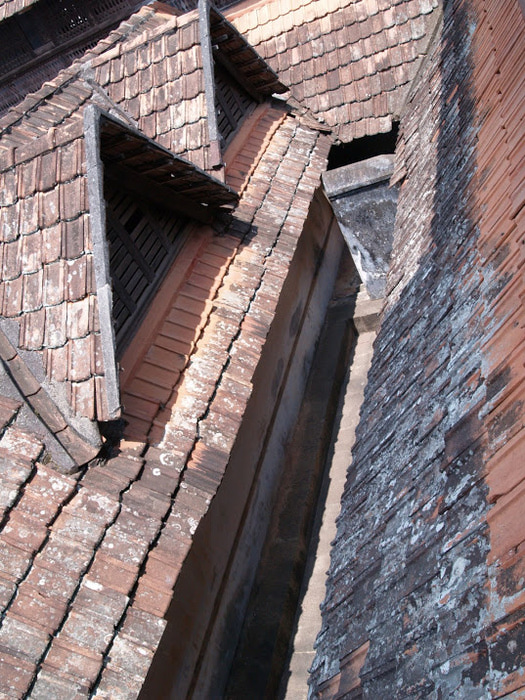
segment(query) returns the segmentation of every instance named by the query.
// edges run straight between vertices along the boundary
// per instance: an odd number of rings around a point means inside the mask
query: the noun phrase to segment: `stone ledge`
[[[379,183],[390,179],[394,169],[394,154],[385,154],[370,158],[360,162],[354,163],[332,170],[325,172],[322,177],[324,188],[329,198],[337,197],[347,193],[353,191]]]
[[[384,298],[374,299],[360,299],[358,295],[356,303],[354,315],[354,324],[358,333],[360,334],[370,332],[374,332],[378,329],[380,315],[382,311],[384,302]]]

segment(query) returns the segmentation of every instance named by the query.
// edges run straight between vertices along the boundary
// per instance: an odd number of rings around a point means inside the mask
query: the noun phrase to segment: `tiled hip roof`
[[[101,318],[100,278],[101,254],[94,231],[98,186],[93,184],[95,175],[102,181],[100,152],[120,174],[138,169],[157,195],[180,201],[182,187],[187,200],[201,199],[185,213],[209,217],[214,206],[235,201],[236,197],[225,185],[202,171],[209,167],[208,108],[205,95],[197,11],[179,17],[169,6],[158,3],[142,9],[66,71],[0,119],[0,248],[3,256],[0,277],[0,312],[7,321],[14,350],[31,354],[37,371],[22,371],[24,362],[4,343],[9,355],[0,357],[14,368],[18,385],[28,376],[34,405],[50,428],[54,423],[52,406],[66,422],[55,428],[73,448],[74,436],[62,431],[67,422],[89,441],[86,449],[79,443],[72,459],[83,464],[101,445],[95,421],[115,418],[119,406],[115,379],[109,403],[107,378],[111,371]],[[113,132],[104,131],[101,145],[95,143],[93,154],[86,145],[90,127],[85,119],[96,108],[112,115]],[[127,148],[113,147],[115,138]]]
[[[123,444],[121,455],[89,470],[75,479],[55,475],[40,463],[27,468],[14,492],[20,494],[6,513],[0,544],[4,552],[0,577],[4,617],[0,630],[2,682],[6,691],[22,695],[29,690],[55,697],[92,694],[115,699],[137,697],[165,626],[164,617],[177,576],[198,524],[219,486],[251,389],[251,382],[309,206],[326,161],[330,140],[278,111],[278,125],[258,161],[232,219],[223,223],[206,244],[201,259],[213,258],[217,246],[229,251],[228,262],[221,271],[222,281],[208,310],[170,410],[159,448],[130,443]],[[31,538],[24,545],[20,518],[28,512],[34,520]],[[32,506],[44,491],[49,496],[41,513]]]
[[[380,3],[363,0],[294,0],[285,6],[281,0],[274,0],[245,7],[233,7],[225,12],[228,17],[272,67],[298,100],[305,104],[318,119],[332,129],[336,137],[344,142],[367,135],[390,131],[393,119],[399,118],[408,85],[416,73],[420,57],[426,50],[433,24],[432,12],[438,7],[438,0],[406,0],[394,3]]]

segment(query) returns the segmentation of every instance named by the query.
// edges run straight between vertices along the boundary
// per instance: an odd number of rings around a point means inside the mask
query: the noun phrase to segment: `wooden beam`
[[[111,163],[105,166],[105,175],[117,185],[138,196],[146,199],[164,208],[189,217],[203,223],[211,223],[213,218],[212,211],[207,207],[189,198],[179,194],[172,189],[157,183],[149,178],[134,171],[122,164]]]
[[[220,49],[214,49],[214,59],[227,70],[230,74],[243,88],[257,103],[261,103],[263,99],[263,95],[261,95],[247,79],[244,75],[224,54]]]
[[[215,86],[212,45],[210,33],[210,9],[208,0],[198,0],[199,28],[201,52],[203,67],[205,95],[207,112],[209,141],[212,143],[220,144],[220,136],[216,111],[215,106]],[[214,168],[221,169],[224,165],[221,150],[214,147],[210,155],[215,157],[210,164]]]

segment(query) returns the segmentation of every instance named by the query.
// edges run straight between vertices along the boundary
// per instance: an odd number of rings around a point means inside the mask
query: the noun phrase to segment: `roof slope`
[[[143,8],[69,68],[60,72],[56,79],[44,84],[40,90],[29,96],[0,120],[0,149],[14,147],[23,152],[30,138],[36,139],[47,136],[50,129],[60,129],[78,122],[82,116],[82,110],[88,101],[93,101],[109,111],[113,111],[125,122],[137,127],[146,135],[177,154],[189,157],[197,166],[205,166],[205,158],[202,151],[207,141],[206,126],[206,110],[199,39],[198,16],[196,11],[179,18],[169,6],[157,4]],[[179,80],[184,76],[184,88]]]
[[[243,134],[243,146],[231,155],[227,177],[241,194],[237,209],[194,231],[202,246],[200,261],[171,300],[168,321],[175,329],[174,342],[187,338],[186,327],[176,320],[182,304],[196,331],[185,352],[183,371],[173,371],[168,399],[144,395],[144,387],[155,392],[155,374],[140,375],[152,353],[129,375],[125,396],[129,440],[108,458],[85,465],[98,446],[81,443],[72,453],[81,470],[66,476],[53,469],[44,441],[25,427],[26,402],[50,421],[55,400],[85,438],[83,421],[107,417],[95,264],[92,201],[88,182],[91,119],[99,114],[100,139],[108,161],[130,163],[138,158],[142,169],[155,161],[155,174],[179,172],[176,154],[194,162],[193,171],[231,196],[227,186],[205,175],[208,164],[207,110],[196,11],[180,17],[158,2],[141,10],[92,51],[0,120],[1,224],[0,246],[2,251],[0,354],[10,381],[0,381],[0,395],[13,385],[23,393],[0,399],[0,684],[6,696],[128,698],[137,697],[163,632],[174,585],[196,529],[220,483],[252,389],[251,384],[291,260],[330,148],[330,139],[288,113],[286,106],[261,106]],[[268,94],[281,85],[224,24],[218,37],[236,70],[253,70]],[[190,301],[202,294],[203,280],[212,269],[214,277],[199,318],[193,319]],[[163,326],[153,338],[152,351],[161,346]],[[212,12],[216,31],[223,20]]]
[[[144,8],[53,81],[46,84],[0,120],[0,242],[2,265],[0,276],[1,330],[6,336],[0,348],[0,357],[13,368],[15,382],[29,388],[22,393],[34,396],[44,387],[32,405],[56,433],[71,425],[77,432],[60,435],[70,443],[73,460],[82,463],[97,452],[100,442],[92,421],[116,417],[108,404],[106,378],[108,367],[102,350],[91,210],[88,192],[85,113],[89,104],[109,113],[122,128],[141,132],[152,146],[140,146],[142,166],[147,148],[157,164],[161,159],[169,182],[175,168],[165,167],[172,154],[188,158],[201,181],[209,164],[208,112],[199,39],[199,24],[197,11],[179,17],[170,7],[157,2]],[[191,188],[190,196],[208,198],[210,188]],[[66,419],[55,426],[53,416],[58,413]],[[27,358],[31,356],[31,371],[26,368]],[[216,180],[217,188],[228,189]]]
[[[5,691],[21,697],[31,689],[33,696],[58,697],[136,698],[147,673],[165,625],[163,617],[170,602],[173,586],[198,524],[220,484],[252,387],[251,381],[284,283],[285,271],[293,255],[329,150],[329,139],[299,122],[280,107],[255,120],[251,139],[255,146],[249,180],[244,182],[241,200],[233,216],[225,219],[207,239],[200,260],[209,262],[222,256],[227,262],[220,267],[214,293],[200,321],[200,329],[169,407],[164,431],[155,433],[156,448],[140,443],[122,443],[120,455],[80,473],[76,478],[57,475],[33,458],[13,486],[13,497],[5,513],[0,543],[5,555],[0,558],[4,616],[0,634],[0,675]],[[196,287],[203,270],[195,268],[185,284]],[[36,511],[33,505],[41,492],[48,495],[45,508]],[[30,516],[33,532],[24,539],[23,520]],[[231,168],[239,172],[241,165],[233,160]],[[244,148],[238,158],[247,158]]]
[[[409,85],[417,70],[421,56],[425,53],[434,22],[433,11],[439,4],[439,0],[402,0],[396,3],[377,0],[297,0],[285,3],[281,0],[272,0],[262,3],[242,4],[225,11],[228,18],[268,62],[297,99],[306,105],[317,118],[332,129],[335,136],[342,142],[391,130],[392,118],[398,118]]]

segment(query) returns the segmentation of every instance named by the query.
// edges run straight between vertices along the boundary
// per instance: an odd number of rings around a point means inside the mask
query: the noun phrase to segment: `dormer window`
[[[192,222],[211,223],[215,211],[221,206],[234,204],[239,196],[226,185],[189,162],[175,155],[132,127],[114,118],[94,105],[88,105],[84,112],[87,171],[96,284],[107,399],[107,416],[119,416],[120,398],[117,362],[136,330],[173,260],[192,229]]]
[[[215,68],[215,103],[217,118],[217,125],[223,147],[227,146],[238,128],[242,122],[244,117],[253,107],[256,102],[229,73],[226,69],[216,63]]]
[[[227,20],[208,4],[208,0],[199,0],[199,24],[206,98],[208,111],[208,131],[210,150],[214,155],[211,160],[214,168],[219,169],[223,166],[222,155],[241,125],[245,117],[255,106],[275,93],[283,93],[287,90],[276,75],[256,52]]]
[[[101,120],[100,133],[101,154],[104,165],[105,232],[112,291],[112,314],[117,356],[120,356],[139,325],[155,293],[186,238],[193,220],[210,223],[213,209],[222,204],[235,201],[236,195],[188,162],[181,160],[144,136],[104,115]]]

